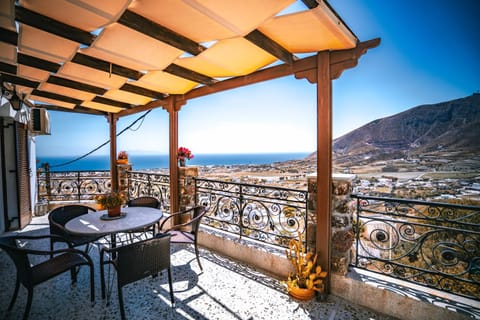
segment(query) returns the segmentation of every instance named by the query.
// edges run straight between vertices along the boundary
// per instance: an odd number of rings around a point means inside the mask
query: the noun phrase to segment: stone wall
[[[331,224],[332,222],[331,230],[332,234],[331,251],[331,271],[336,274],[343,275],[347,274],[351,256],[351,249],[354,239],[354,235],[352,229],[352,218],[353,212],[350,204],[350,196],[352,189],[352,182],[356,175],[337,174],[332,175],[333,183],[332,187]],[[307,233],[307,243],[314,251],[316,223],[316,194],[317,190],[316,181],[316,176],[310,176],[308,179],[308,193],[309,223]]]

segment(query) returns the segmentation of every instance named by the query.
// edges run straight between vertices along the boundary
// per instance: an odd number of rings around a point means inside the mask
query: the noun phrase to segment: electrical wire
[[[110,143],[110,139],[100,145],[87,153],[74,159],[60,164],[48,166],[51,168],[55,168],[65,166],[80,160],[88,156],[97,151],[106,145]],[[118,133],[116,135],[117,137],[124,133],[124,132],[128,130],[136,124],[137,122],[142,121],[136,129],[132,129],[132,131],[137,131],[142,126],[144,118],[153,110],[148,110],[148,111],[134,121],[128,126]]]

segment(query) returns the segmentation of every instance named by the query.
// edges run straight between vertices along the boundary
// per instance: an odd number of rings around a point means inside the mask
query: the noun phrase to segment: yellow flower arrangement
[[[325,292],[325,288],[323,280],[327,276],[327,272],[322,270],[321,266],[316,266],[317,258],[317,254],[314,255],[311,251],[307,253],[304,245],[303,244],[303,237],[300,232],[298,239],[291,239],[289,243],[289,247],[286,251],[287,257],[291,262],[296,272],[290,274],[286,282],[287,288],[289,292],[294,288],[310,289],[321,293]]]
[[[105,209],[113,208],[119,206],[123,205],[125,203],[125,199],[124,195],[120,193],[112,192],[113,193],[102,195],[96,196],[95,199],[97,203],[98,204]]]

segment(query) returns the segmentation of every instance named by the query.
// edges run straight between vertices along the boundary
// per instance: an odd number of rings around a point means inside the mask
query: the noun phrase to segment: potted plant
[[[99,209],[107,209],[108,211],[108,215],[112,217],[120,215],[120,211],[121,207],[125,202],[125,198],[123,194],[115,192],[111,192],[113,193],[97,196],[95,198],[96,202]]]
[[[117,163],[120,164],[128,164],[128,153],[125,151],[120,151],[117,158]]]
[[[316,266],[317,259],[317,255],[310,252],[307,253],[303,242],[303,238],[301,233],[299,233],[298,239],[290,239],[289,246],[286,251],[287,257],[291,262],[294,268],[294,272],[289,275],[288,279],[285,283],[289,294],[295,298],[302,300],[308,300],[312,298],[316,292],[324,293],[325,289],[323,279],[327,277],[327,272],[322,270],[321,266]]]
[[[193,154],[188,148],[184,147],[179,147],[177,154],[178,159],[180,168],[181,167],[184,167],[186,162],[186,160],[190,160],[191,159],[195,156]]]

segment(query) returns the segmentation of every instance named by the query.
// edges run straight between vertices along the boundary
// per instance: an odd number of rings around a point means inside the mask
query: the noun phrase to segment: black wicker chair
[[[130,199],[126,204],[130,207],[139,207],[139,206],[155,208],[160,208],[160,202],[157,198],[146,196],[142,196],[144,197],[139,197],[134,199]]]
[[[70,270],[71,274],[72,283],[76,282],[77,276],[75,269],[83,265],[89,266],[90,270],[91,301],[94,302],[94,268],[92,260],[85,252],[74,248],[67,242],[63,240],[70,247],[54,251],[33,249],[39,241],[55,238],[55,241],[62,241],[62,238],[54,235],[46,235],[42,236],[9,236],[0,238],[0,248],[4,250],[10,257],[13,261],[16,267],[16,282],[13,296],[8,308],[8,311],[12,309],[17,297],[19,291],[20,283],[28,290],[28,297],[23,319],[28,319],[32,302],[33,294],[33,288],[37,285]],[[33,264],[28,255],[46,256],[47,258],[36,264]],[[28,242],[28,246],[23,245]]]
[[[127,203],[127,207],[148,207],[157,209],[161,209],[161,204],[159,200],[153,197],[147,196],[143,196],[138,198],[130,199]],[[149,237],[142,237],[142,235],[146,235],[147,233],[151,233],[152,238],[156,232],[155,227],[157,224],[141,229],[133,230],[128,232],[130,236],[130,240],[132,243],[134,238],[143,240]]]
[[[170,234],[158,234],[153,238],[141,241],[114,248],[102,248],[100,257],[101,283],[102,299],[106,298],[105,271],[105,264],[112,264],[115,268],[117,272],[117,285],[118,296],[122,320],[125,319],[125,314],[122,288],[126,285],[132,283],[150,276],[156,276],[163,270],[167,268],[171,302],[173,307],[175,306],[172,283],[170,257]],[[105,259],[106,256],[111,258]]]
[[[73,235],[65,230],[65,224],[69,221],[81,215],[96,211],[96,210],[84,205],[67,205],[60,207],[56,208],[51,211],[48,217],[50,230],[50,234],[60,236],[65,239],[75,247],[81,246],[85,245],[85,252],[88,252],[90,243],[95,241],[104,236],[81,236]],[[50,248],[53,252],[55,242],[57,242],[56,238],[51,238]]]
[[[196,206],[184,211],[174,213],[167,217],[160,225],[160,231],[162,232],[171,234],[171,243],[193,244],[195,249],[196,258],[200,268],[203,271],[200,261],[197,241],[198,237],[198,232],[201,220],[207,212],[205,206]],[[170,223],[170,227],[164,231],[163,228],[168,221]],[[180,221],[181,223],[173,226],[174,221]]]

